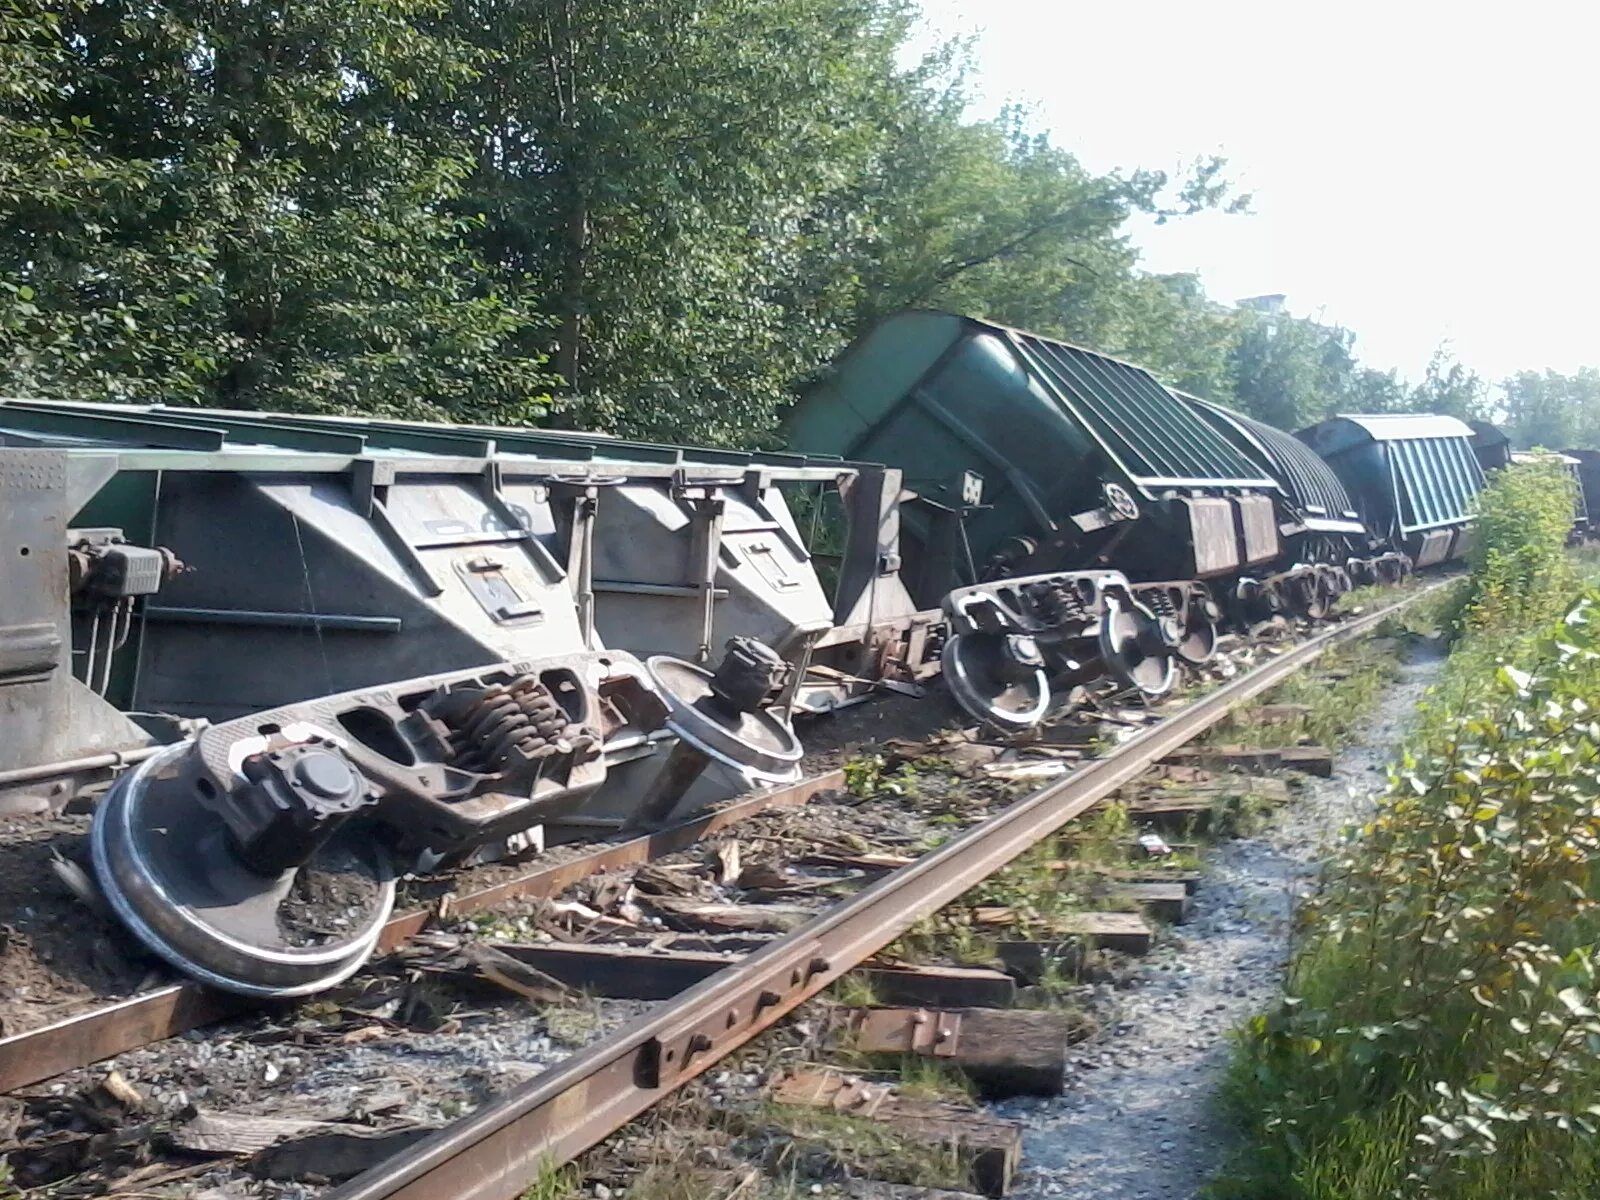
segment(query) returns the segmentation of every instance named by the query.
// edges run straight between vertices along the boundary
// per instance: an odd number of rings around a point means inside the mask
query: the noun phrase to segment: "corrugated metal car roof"
[[[1290,434],[1225,407],[1176,391],[1179,397],[1194,405],[1202,417],[1252,448],[1261,461],[1279,476],[1291,498],[1306,513],[1308,527],[1334,532],[1360,532],[1363,528],[1348,491],[1333,469],[1310,448]]]
[[[1466,423],[1454,417],[1432,414],[1339,414],[1333,419],[1347,421],[1366,431],[1374,440],[1383,441],[1440,438],[1471,438],[1474,432]]]
[[[1226,485],[1250,487],[1276,487],[1276,482],[1144,369],[1104,355],[1035,335],[969,318],[967,322],[1003,336],[1032,376],[1121,464],[1130,477],[1142,486]]]
[[[776,472],[832,471],[850,466],[835,456],[781,452],[747,452],[662,445],[566,431],[305,414],[0,398],[0,432],[22,435],[29,443],[86,449],[178,451],[194,457],[231,455],[362,457],[409,460],[424,457],[550,461],[598,469],[608,464],[644,464],[706,471],[764,469]]]

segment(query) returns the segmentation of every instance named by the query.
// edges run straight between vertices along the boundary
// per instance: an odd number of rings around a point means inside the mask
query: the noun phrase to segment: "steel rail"
[[[261,1003],[188,982],[170,984],[45,1025],[0,1038],[0,1095],[204,1025],[263,1008]],[[585,877],[647,862],[685,848],[758,813],[805,804],[818,793],[843,786],[843,771],[834,770],[790,785],[758,792],[665,829],[601,845],[566,862],[539,867],[522,875],[468,893],[448,896],[448,912],[460,914],[488,910],[516,898],[554,896]],[[441,912],[439,906],[406,910],[391,917],[380,933],[379,952],[392,951],[427,928]]]
[[[515,1200],[546,1167],[565,1163],[605,1138],[780,1019],[906,931],[1147,770],[1151,765],[1224,719],[1235,708],[1278,684],[1337,645],[1363,635],[1441,583],[1319,635],[1193,702],[1057,783],[1046,786],[910,864],[880,879],[797,930],[760,949],[538,1077],[323,1196],[330,1200]]]

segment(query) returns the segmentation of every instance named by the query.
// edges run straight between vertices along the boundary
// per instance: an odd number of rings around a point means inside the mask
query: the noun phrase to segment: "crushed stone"
[[[1436,649],[1423,649],[1401,665],[1398,677],[1335,760],[1332,778],[1308,780],[1294,801],[1278,811],[1258,834],[1221,843],[1208,855],[1187,923],[1171,931],[1124,980],[1097,984],[1085,998],[1102,1026],[1100,1034],[1081,1045],[1070,1064],[1068,1092],[1057,1099],[1006,1101],[996,1111],[1025,1122],[1023,1172],[1012,1195],[1026,1200],[1185,1200],[1194,1196],[1223,1163],[1232,1138],[1218,1099],[1230,1052],[1230,1032],[1281,996],[1295,904],[1309,893],[1331,841],[1366,809],[1444,658]]]

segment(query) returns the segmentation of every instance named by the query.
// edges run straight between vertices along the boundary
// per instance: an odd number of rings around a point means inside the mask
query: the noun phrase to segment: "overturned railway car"
[[[903,516],[907,576],[915,594],[927,604],[953,587],[993,578],[1094,565],[1118,570],[1133,581],[1220,579],[1275,560],[1283,553],[1273,507],[1281,488],[1274,478],[1144,370],[1108,356],[972,318],[929,310],[892,315],[854,343],[802,397],[789,418],[790,443],[800,450],[882,462],[901,468],[916,499]]]
[[[898,472],[826,458],[729,453],[511,430],[141,407],[0,401],[0,808],[13,813],[57,809],[123,767],[94,811],[93,867],[108,904],[148,947],[191,976],[237,992],[283,997],[322,989],[353,972],[370,953],[393,902],[396,876],[620,827],[650,828],[703,803],[798,776],[802,749],[790,717],[935,671],[937,612],[918,612],[897,576]],[[835,595],[825,593],[788,498],[827,490],[847,518]],[[342,913],[333,931],[305,913],[304,879],[330,880]]]
[[[914,598],[943,605],[953,635],[944,655],[945,680],[969,713],[1000,725],[1025,726],[1037,721],[1055,695],[1106,674],[1154,696],[1171,688],[1177,663],[1206,661],[1226,620],[1246,625],[1290,612],[1317,618],[1349,583],[1345,553],[1302,563],[1296,556],[1318,538],[1364,540],[1337,478],[1302,445],[1170,390],[1141,368],[1079,347],[942,311],[908,311],[889,317],[853,344],[802,397],[789,415],[790,443],[801,450],[885,462],[904,471],[909,497],[901,516],[904,573]]]
[[[1484,475],[1473,449],[1473,429],[1455,418],[1435,415],[1340,415],[1298,432],[1296,436],[1320,456],[1344,482],[1370,535],[1377,541],[1405,554],[1417,568],[1426,567],[1460,557],[1466,550],[1470,533],[1473,499],[1482,488]]]
[[[757,639],[788,666],[782,704],[786,710],[837,704],[879,678],[911,681],[935,668],[928,636],[938,614],[918,612],[895,574],[897,473],[828,459],[688,450],[601,439],[401,422],[11,401],[0,403],[4,629],[0,629],[0,788],[72,789],[101,769],[73,765],[139,750],[174,735],[175,719],[221,721],[323,695],[504,661],[610,650],[708,663],[732,637]],[[838,492],[849,525],[836,594],[826,595],[790,509],[786,490]]]

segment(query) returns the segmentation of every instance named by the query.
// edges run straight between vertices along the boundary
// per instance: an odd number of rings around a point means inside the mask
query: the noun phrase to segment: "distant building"
[[[1241,299],[1236,302],[1236,308],[1252,310],[1271,316],[1278,316],[1284,312],[1286,301],[1286,294],[1268,294]]]

